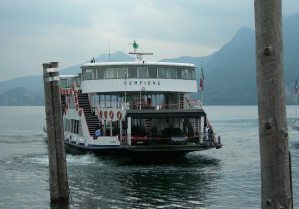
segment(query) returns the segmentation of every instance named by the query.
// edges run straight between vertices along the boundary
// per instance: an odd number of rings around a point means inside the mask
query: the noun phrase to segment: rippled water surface
[[[68,172],[71,197],[71,203],[69,207],[73,209],[106,208],[188,208],[221,209],[260,208],[260,170],[257,113],[257,106],[207,106],[206,110],[216,132],[222,135],[224,147],[218,150],[214,149],[206,151],[190,153],[185,158],[163,160],[156,162],[135,161],[131,159],[116,157],[98,157],[91,155],[67,155]],[[47,147],[42,130],[45,121],[44,107],[0,107],[0,208],[12,209],[17,208],[51,208],[49,201],[49,183]],[[290,128],[295,116],[295,107],[288,106],[289,139],[290,149],[292,157],[294,203],[295,207],[299,205],[299,169],[299,132]]]

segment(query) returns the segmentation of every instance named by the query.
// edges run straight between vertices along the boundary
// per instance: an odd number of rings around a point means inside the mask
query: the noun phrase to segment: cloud
[[[1,76],[1,80],[27,75],[41,74],[41,63],[56,60],[61,62],[61,67],[65,67],[78,64],[109,51],[109,42],[111,52],[122,50],[129,51],[128,43],[134,40],[138,41],[142,50],[155,53],[152,59],[156,60],[186,55],[195,56],[207,55],[217,50],[232,38],[241,26],[247,26],[254,29],[254,0],[228,0],[224,1],[214,0],[141,0],[46,0],[40,1],[32,0],[11,0],[7,1],[0,1],[0,47],[0,72],[10,69],[10,74]],[[283,14],[291,14],[299,11],[299,1],[287,0],[283,2]]]

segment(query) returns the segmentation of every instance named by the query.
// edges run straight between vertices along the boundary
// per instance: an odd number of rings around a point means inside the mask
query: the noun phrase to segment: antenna
[[[109,51],[108,58],[108,62],[110,62],[110,39],[109,41]]]
[[[131,42],[130,45],[131,43],[134,51],[135,52],[129,52],[129,54],[134,55],[136,55],[136,57],[139,61],[143,61],[143,55],[153,55],[153,53],[139,52],[137,52],[138,48],[139,48],[139,44],[134,40],[132,44]]]

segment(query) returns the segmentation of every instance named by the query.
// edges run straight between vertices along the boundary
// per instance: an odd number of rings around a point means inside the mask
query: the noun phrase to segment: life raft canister
[[[122,114],[119,110],[117,113],[117,118],[120,119],[122,118]]]
[[[113,119],[114,115],[114,113],[111,109],[109,113],[111,119]]]

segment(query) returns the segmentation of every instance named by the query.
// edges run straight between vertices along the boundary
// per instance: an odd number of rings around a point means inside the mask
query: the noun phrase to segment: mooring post
[[[260,153],[261,167],[261,205],[262,209],[292,209],[291,190],[289,168],[288,141],[288,135],[286,115],[283,63],[282,19],[281,0],[255,0],[255,16],[256,38],[256,67],[258,102],[259,128]]]
[[[62,112],[59,82],[58,62],[51,62],[49,63],[44,63],[43,66],[44,94],[45,92],[45,106],[46,118],[48,141],[49,169],[49,175],[50,193],[51,203],[69,203],[69,189],[68,185],[67,172],[66,159],[63,139],[64,135],[62,117]]]

